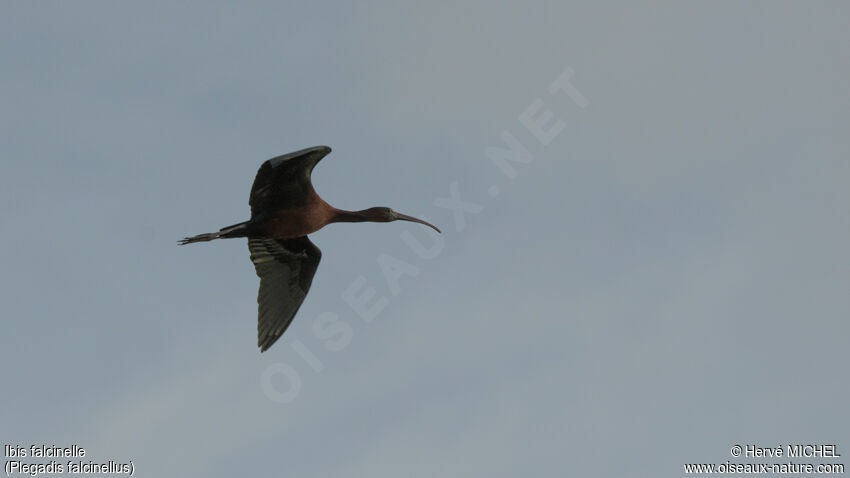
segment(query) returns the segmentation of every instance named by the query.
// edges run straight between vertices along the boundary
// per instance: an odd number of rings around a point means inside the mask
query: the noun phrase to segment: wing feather
[[[249,238],[249,247],[251,258],[260,281],[258,297],[258,345],[262,351],[267,350],[286,330],[306,297],[321,258],[321,251],[305,236],[292,239],[275,239]]]
[[[252,218],[264,212],[273,210],[295,208],[303,205],[306,201],[312,188],[310,177],[312,171],[317,162],[332,151],[328,146],[317,146],[290,153],[267,160],[260,166],[251,189],[249,201],[251,208]]]

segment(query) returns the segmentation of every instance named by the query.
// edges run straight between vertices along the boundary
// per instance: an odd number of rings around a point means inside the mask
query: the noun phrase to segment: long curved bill
[[[442,233],[437,227],[423,220],[410,216],[396,212],[394,212],[395,217],[397,220],[401,220],[419,223],[430,227],[439,233]]]

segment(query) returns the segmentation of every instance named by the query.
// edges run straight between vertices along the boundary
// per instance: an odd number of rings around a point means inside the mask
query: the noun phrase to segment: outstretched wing
[[[262,351],[267,350],[286,330],[306,296],[321,258],[321,251],[305,236],[292,239],[271,239],[249,238],[250,256],[260,280],[258,299],[258,345]]]
[[[251,190],[249,202],[251,209],[252,218],[265,211],[294,208],[304,205],[312,189],[310,178],[311,172],[318,161],[331,152],[331,148],[324,146],[316,146],[269,159],[262,164],[257,173]]]

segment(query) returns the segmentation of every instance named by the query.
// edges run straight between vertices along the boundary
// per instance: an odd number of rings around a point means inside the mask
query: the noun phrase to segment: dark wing
[[[292,239],[271,239],[249,238],[250,256],[260,280],[258,299],[258,345],[262,351],[267,350],[286,330],[306,296],[321,258],[321,251],[305,236]]]
[[[256,176],[251,190],[249,202],[251,209],[252,218],[263,212],[284,209],[295,208],[304,204],[312,188],[310,177],[312,171],[317,162],[331,152],[331,148],[324,146],[316,146],[273,158],[266,161],[260,167]]]

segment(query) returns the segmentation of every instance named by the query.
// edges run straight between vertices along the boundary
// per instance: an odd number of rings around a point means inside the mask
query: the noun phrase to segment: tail
[[[248,221],[241,223],[226,227],[217,232],[200,234],[191,237],[187,237],[177,242],[180,245],[184,245],[197,242],[204,242],[222,238],[244,237],[246,236]]]

